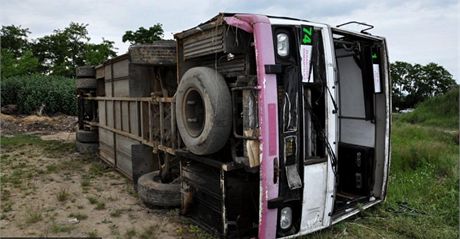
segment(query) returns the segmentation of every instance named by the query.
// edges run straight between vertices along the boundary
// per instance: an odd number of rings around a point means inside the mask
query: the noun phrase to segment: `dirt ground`
[[[149,209],[142,204],[133,189],[131,182],[101,162],[93,156],[76,153],[74,147],[75,135],[71,133],[73,117],[63,116],[58,118],[40,117],[13,117],[1,114],[1,136],[0,186],[1,192],[0,211],[0,236],[96,236],[104,238],[201,238],[210,236],[179,215],[178,209]]]
[[[75,129],[77,121],[77,117],[73,116],[62,115],[58,115],[51,117],[47,116],[27,115],[9,115],[0,113],[0,134],[4,135],[22,133],[50,134],[53,132],[71,132]]]

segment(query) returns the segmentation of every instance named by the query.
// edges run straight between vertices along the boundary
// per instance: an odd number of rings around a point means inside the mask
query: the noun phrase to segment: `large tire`
[[[79,130],[77,130],[76,135],[76,140],[80,142],[87,143],[97,143],[98,141],[98,135],[97,131]]]
[[[143,175],[138,179],[138,183],[137,188],[139,197],[147,206],[152,207],[180,207],[181,203],[180,183],[177,181],[167,184],[161,183],[159,171],[154,171]]]
[[[79,89],[96,89],[97,87],[97,80],[94,78],[77,78],[76,81],[76,88]]]
[[[230,92],[223,77],[216,70],[206,67],[196,67],[188,70],[182,77],[176,93],[176,116],[177,126],[183,141],[189,151],[198,155],[205,155],[214,153],[221,149],[226,143],[231,132],[232,118],[232,108]]]
[[[92,78],[96,76],[95,68],[91,66],[81,66],[76,68],[76,77],[79,78],[85,78],[87,77]]]
[[[76,148],[77,152],[82,153],[88,153],[93,154],[97,153],[98,149],[98,144],[96,143],[85,143],[77,141],[76,142]]]

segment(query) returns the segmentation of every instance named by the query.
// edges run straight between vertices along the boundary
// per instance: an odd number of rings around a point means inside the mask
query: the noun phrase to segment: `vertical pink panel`
[[[254,37],[256,56],[258,85],[261,89],[259,93],[259,123],[261,135],[261,143],[262,147],[261,154],[260,177],[260,192],[259,231],[258,238],[276,238],[277,220],[277,209],[267,209],[267,201],[278,197],[278,184],[275,184],[273,179],[274,175],[274,164],[273,162],[278,155],[278,131],[277,92],[276,75],[272,74],[266,74],[265,69],[265,65],[275,64],[275,57],[272,31],[269,19],[265,16],[249,14],[237,14],[233,17],[225,18],[226,23],[250,32],[252,30]],[[241,21],[249,23],[244,25]]]
[[[269,120],[268,123],[269,133],[268,137],[269,151],[269,156],[276,156],[277,154],[277,126],[276,122],[277,116],[277,111],[276,113],[277,108],[276,104],[272,103],[271,103],[269,104],[268,105],[268,116]]]

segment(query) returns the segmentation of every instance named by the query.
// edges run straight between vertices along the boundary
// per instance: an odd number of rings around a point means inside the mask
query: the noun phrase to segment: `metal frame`
[[[107,122],[101,123],[94,119],[96,121],[84,121],[84,124],[93,127],[99,127],[110,131],[116,134],[121,135],[140,142],[153,148],[153,153],[157,153],[159,150],[174,155],[180,143],[179,141],[180,137],[177,137],[177,133],[175,121],[175,101],[174,97],[159,97],[154,95],[151,97],[109,97],[93,96],[83,97],[83,100],[95,101],[97,102],[102,101],[107,107],[107,102],[113,102],[113,111],[114,127],[107,126]],[[136,102],[136,106],[138,110],[139,118],[139,130],[138,134],[132,134],[132,125],[130,116],[127,118],[128,122],[128,131],[122,130],[116,128],[116,114],[122,114],[122,109],[121,104],[124,102]],[[165,139],[165,121],[166,115],[165,108],[169,108],[171,131],[171,140],[169,146]],[[156,104],[159,109],[159,126],[155,125],[153,121],[154,107]],[[154,140],[153,135],[153,131],[154,127],[160,127],[160,140]],[[144,112],[145,107],[147,107],[148,113],[148,118],[147,127],[145,127]],[[120,112],[116,112],[117,101],[120,106]],[[128,110],[130,110],[130,104],[128,104]],[[104,112],[107,114],[107,110]]]

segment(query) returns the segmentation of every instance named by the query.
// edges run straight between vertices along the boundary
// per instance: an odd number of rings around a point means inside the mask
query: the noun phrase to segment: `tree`
[[[38,58],[41,64],[41,71],[46,74],[60,75],[70,77],[74,76],[76,67],[89,64],[93,65],[101,63],[105,60],[116,55],[114,49],[113,42],[105,40],[99,44],[95,44],[89,43],[90,38],[88,37],[87,24],[72,23],[63,30],[57,29],[51,34],[37,39],[32,45],[33,52]]]
[[[87,44],[85,47],[84,60],[85,64],[90,65],[97,65],[102,63],[110,57],[112,57],[116,56],[116,52],[114,50],[114,42],[103,39],[103,42],[99,44]]]
[[[21,56],[15,57],[14,53],[6,49],[1,49],[1,55],[0,59],[1,63],[1,78],[7,78],[12,76],[29,74],[37,72],[40,66],[38,59],[34,56],[30,50],[25,51]]]
[[[412,65],[411,63],[397,61],[397,62],[391,64],[390,69],[393,86],[392,90],[393,110],[398,109],[413,108],[419,103],[431,97],[445,93],[451,88],[456,85],[456,83],[451,74],[441,66],[434,63],[430,63],[424,66],[417,64]]]
[[[42,72],[56,75],[73,76],[75,71],[75,67],[84,64],[83,58],[83,54],[85,46],[85,42],[89,40],[86,24],[80,24],[71,22],[68,27],[63,30],[57,29],[51,34],[37,39],[32,48],[34,53],[39,59],[42,64]]]
[[[15,57],[20,57],[24,51],[30,49],[30,45],[28,39],[28,35],[30,32],[28,28],[21,28],[21,26],[10,25],[8,26],[2,26],[1,31],[0,29],[1,45],[2,49],[6,49]]]
[[[134,31],[126,31],[122,38],[123,43],[127,41],[131,44],[138,44],[153,43],[154,41],[161,40],[163,37],[164,32],[161,24],[159,23],[158,23],[152,26],[147,29],[143,28],[145,27],[140,27],[137,31],[133,32]]]
[[[0,58],[1,66],[1,74],[2,78],[11,77],[9,76],[28,74],[38,71],[39,64],[38,60],[33,54],[30,49],[30,44],[28,39],[28,35],[31,32],[26,28],[22,28],[19,26],[9,25],[11,26],[2,26],[0,31],[1,41],[1,54]]]

